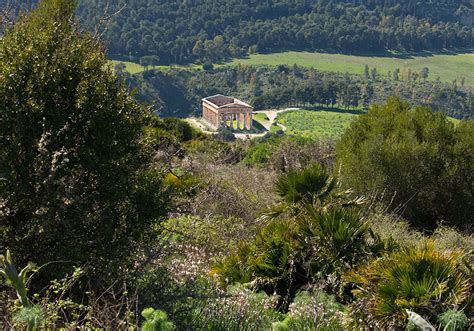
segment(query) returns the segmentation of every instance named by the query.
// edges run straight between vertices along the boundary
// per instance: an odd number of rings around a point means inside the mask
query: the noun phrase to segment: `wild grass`
[[[319,109],[317,110],[298,110],[281,113],[277,117],[276,121],[287,128],[286,133],[289,134],[307,137],[319,138],[327,140],[336,140],[341,136],[345,129],[357,115],[357,113],[351,112],[324,110]]]

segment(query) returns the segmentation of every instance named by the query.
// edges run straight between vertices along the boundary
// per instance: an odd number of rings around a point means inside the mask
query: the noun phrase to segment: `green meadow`
[[[357,113],[345,112],[337,110],[296,110],[280,113],[276,119],[276,121],[286,127],[286,133],[288,134],[325,139],[329,139],[336,140],[340,137],[351,122],[358,115]]]
[[[397,68],[404,70],[420,71],[424,67],[430,68],[429,79],[435,80],[438,76],[443,81],[450,82],[456,79],[459,82],[464,76],[466,85],[474,86],[474,54],[430,54],[414,55],[404,54],[389,56],[364,56],[320,53],[314,52],[299,52],[292,51],[288,52],[267,54],[255,54],[243,59],[235,59],[226,65],[246,64],[247,65],[292,65],[296,64],[305,67],[312,67],[322,71],[345,72],[356,74],[363,74],[366,63],[371,68],[376,68],[379,73],[387,74],[388,70],[392,72]]]
[[[125,70],[131,74],[136,74],[144,71],[145,67],[137,63],[126,61],[110,60],[111,65],[114,67],[118,64],[120,63],[124,64],[126,69]],[[149,69],[167,71],[172,69],[189,70],[193,70],[202,69],[202,65],[191,64],[189,65],[181,65],[159,66],[151,66],[147,68]]]

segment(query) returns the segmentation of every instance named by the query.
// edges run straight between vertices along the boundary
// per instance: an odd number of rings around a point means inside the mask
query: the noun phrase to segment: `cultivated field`
[[[366,63],[371,68],[376,68],[379,73],[385,74],[389,71],[393,71],[398,67],[401,71],[409,69],[415,71],[420,71],[424,66],[430,69],[429,79],[435,79],[439,76],[442,81],[452,82],[455,78],[459,82],[464,76],[466,85],[474,86],[474,54],[433,54],[427,53],[423,55],[401,55],[393,54],[393,56],[362,56],[305,52],[290,52],[267,54],[256,54],[244,59],[235,59],[227,65],[245,64],[250,65],[276,65],[285,64],[290,66],[295,64],[306,67],[313,67],[317,69],[326,71],[345,72],[356,74],[363,74]]]

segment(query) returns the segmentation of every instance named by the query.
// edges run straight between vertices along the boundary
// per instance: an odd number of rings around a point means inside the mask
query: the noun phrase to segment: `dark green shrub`
[[[236,138],[232,130],[225,128],[221,129],[220,129],[216,135],[214,135],[215,139],[225,142],[232,142],[236,140]]]
[[[97,276],[90,284],[97,285],[107,279],[115,282],[123,275],[120,271],[134,265],[136,255],[152,225],[166,212],[160,174],[149,169],[152,155],[142,148],[140,141],[147,115],[128,93],[126,88],[118,81],[98,41],[88,34],[82,34],[74,24],[75,1],[44,0],[40,2],[36,10],[18,21],[12,29],[5,32],[0,40],[0,97],[1,103],[0,124],[0,197],[2,208],[0,215],[0,248],[11,248],[21,266],[32,260],[40,265],[53,261],[62,261],[44,267],[32,285],[45,286],[51,278],[61,277],[72,269],[74,265],[89,265],[88,272]]]
[[[385,105],[373,105],[367,115],[360,115],[346,131],[337,147],[337,158],[341,171],[341,179],[346,186],[366,195],[377,194],[393,209],[398,210],[416,226],[433,229],[441,221],[461,227],[472,227],[472,215],[474,215],[474,201],[472,186],[474,178],[474,121],[463,121],[456,127],[443,113],[434,113],[430,109],[419,107],[412,109],[409,104],[397,98],[390,98]]]

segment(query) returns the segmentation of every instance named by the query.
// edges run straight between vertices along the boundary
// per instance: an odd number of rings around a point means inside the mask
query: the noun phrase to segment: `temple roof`
[[[238,106],[241,107],[252,108],[253,110],[253,107],[246,103],[238,99],[219,94],[217,95],[212,96],[202,99],[202,101],[203,101],[211,104],[217,108],[229,108]]]

